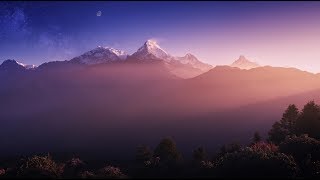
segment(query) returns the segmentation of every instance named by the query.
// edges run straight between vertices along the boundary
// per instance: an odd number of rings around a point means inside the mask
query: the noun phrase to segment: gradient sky
[[[0,2],[0,62],[6,59],[15,59],[27,64],[34,64],[38,65],[44,62],[56,60],[66,60],[92,49],[99,45],[112,47],[124,50],[130,54],[134,52],[148,39],[156,39],[162,48],[173,55],[182,56],[187,53],[191,53],[197,56],[202,61],[213,65],[230,64],[241,55],[245,55],[249,59],[265,65],[294,67],[313,72],[320,72],[320,53],[319,49],[320,41],[320,2],[123,2],[98,1],[94,2]],[[96,15],[97,11],[102,11],[101,17]]]

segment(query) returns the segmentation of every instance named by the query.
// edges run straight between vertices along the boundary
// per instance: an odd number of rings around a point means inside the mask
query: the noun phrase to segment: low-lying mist
[[[246,143],[255,131],[259,131],[264,135],[273,123],[281,118],[283,112],[289,104],[294,103],[301,105],[310,100],[316,100],[320,87],[320,78],[312,74],[293,69],[265,67],[257,68],[250,70],[242,70],[235,68],[217,67],[202,75],[191,79],[185,79],[179,78],[167,71],[162,64],[108,64],[103,65],[61,70],[42,70],[7,76],[1,76],[0,81],[6,86],[0,87],[0,111],[1,115],[0,138],[2,146],[0,151],[3,156],[8,155],[41,152],[59,151],[84,153],[91,152],[98,157],[104,156],[112,159],[133,158],[136,146],[140,144],[146,144],[154,147],[161,138],[169,136],[174,138],[182,152],[188,154],[190,150],[202,145],[212,151],[226,143],[235,141]]]

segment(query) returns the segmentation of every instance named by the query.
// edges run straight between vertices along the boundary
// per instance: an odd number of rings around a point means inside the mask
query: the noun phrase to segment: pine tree
[[[299,135],[302,134],[307,134],[311,137],[319,139],[320,137],[320,106],[314,103],[316,102],[313,101],[311,101],[307,103],[302,110],[301,114],[298,119],[296,124],[297,132]]]
[[[290,104],[286,110],[283,114],[282,118],[279,122],[275,122],[272,127],[272,129],[268,132],[269,138],[268,136],[268,141],[270,141],[275,144],[278,144],[285,140],[286,136],[295,134],[297,133],[296,126],[297,120],[299,116],[299,111],[297,107],[293,104]]]
[[[160,162],[162,162],[162,164],[175,164],[182,160],[182,157],[180,153],[177,149],[175,142],[170,138],[165,138],[163,139],[162,139],[158,146],[156,148],[154,152],[154,156],[160,158]]]
[[[207,154],[204,148],[202,147],[200,147],[196,149],[193,151],[193,160],[198,163],[202,161],[207,160]]]
[[[257,143],[261,141],[262,141],[262,137],[260,135],[258,131],[257,130],[254,134],[253,139],[253,143]]]

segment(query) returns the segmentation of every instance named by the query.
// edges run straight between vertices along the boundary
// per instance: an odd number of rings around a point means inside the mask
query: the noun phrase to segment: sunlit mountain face
[[[242,55],[241,56],[229,66],[233,67],[237,67],[241,69],[250,69],[255,68],[260,66],[260,65],[254,62],[252,62],[248,60]]]
[[[320,109],[319,105],[320,81],[318,61],[320,55],[317,50],[318,38],[320,3],[316,2],[105,2],[4,2],[0,3],[0,121],[0,177],[101,178],[162,177],[223,177],[232,176],[317,177],[319,169],[320,125]]]

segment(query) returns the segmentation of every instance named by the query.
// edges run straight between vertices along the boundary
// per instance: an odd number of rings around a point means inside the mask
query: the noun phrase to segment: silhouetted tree
[[[222,156],[227,153],[232,153],[240,150],[242,146],[238,143],[234,142],[235,143],[226,144],[228,145],[223,145],[220,149],[220,151],[217,156]]]
[[[137,147],[136,156],[136,160],[140,162],[142,162],[150,160],[152,158],[153,154],[152,150],[147,146],[143,145]]]
[[[320,160],[320,141],[316,139],[310,137],[306,134],[298,136],[294,136],[296,135],[286,137],[286,140],[279,145],[279,150],[284,153],[291,155],[299,162],[300,162],[307,158],[310,154],[313,159],[316,160]]]
[[[260,135],[258,131],[256,131],[253,136],[253,143],[258,143],[258,142],[262,141],[262,137]]]
[[[170,138],[165,138],[163,139],[162,139],[158,146],[156,148],[154,152],[154,156],[160,158],[160,164],[171,165],[176,164],[183,159],[180,153],[177,149],[175,142]]]
[[[199,163],[199,162],[207,160],[207,153],[203,147],[200,147],[196,149],[193,151],[193,158],[194,162]]]
[[[282,153],[274,152],[267,149],[263,149],[259,148],[256,150],[249,147],[242,148],[238,151],[235,151],[231,153],[227,153],[223,156],[219,158],[215,161],[215,167],[213,170],[218,177],[293,177],[297,175],[298,171],[298,167],[293,158]]]
[[[311,101],[307,103],[302,110],[301,114],[298,119],[297,122],[296,129],[297,127],[298,134],[307,134],[311,137],[317,138],[320,139],[320,109],[319,105],[315,104],[315,102],[313,101]]]
[[[301,175],[306,176],[314,175],[316,174],[315,169],[316,169],[320,170],[318,165],[317,163],[320,159],[320,142],[316,139],[309,137],[306,133],[305,135],[295,136],[297,135],[289,136],[286,139],[286,140],[279,145],[279,150],[284,153],[293,156],[301,168],[303,174]]]
[[[268,136],[268,141],[270,141],[275,144],[278,144],[285,140],[286,136],[291,135],[296,133],[296,126],[297,120],[299,116],[299,111],[298,109],[294,104],[290,104],[286,110],[283,114],[282,119],[281,118],[280,122],[275,122],[272,127],[272,129],[268,132],[269,138]]]

